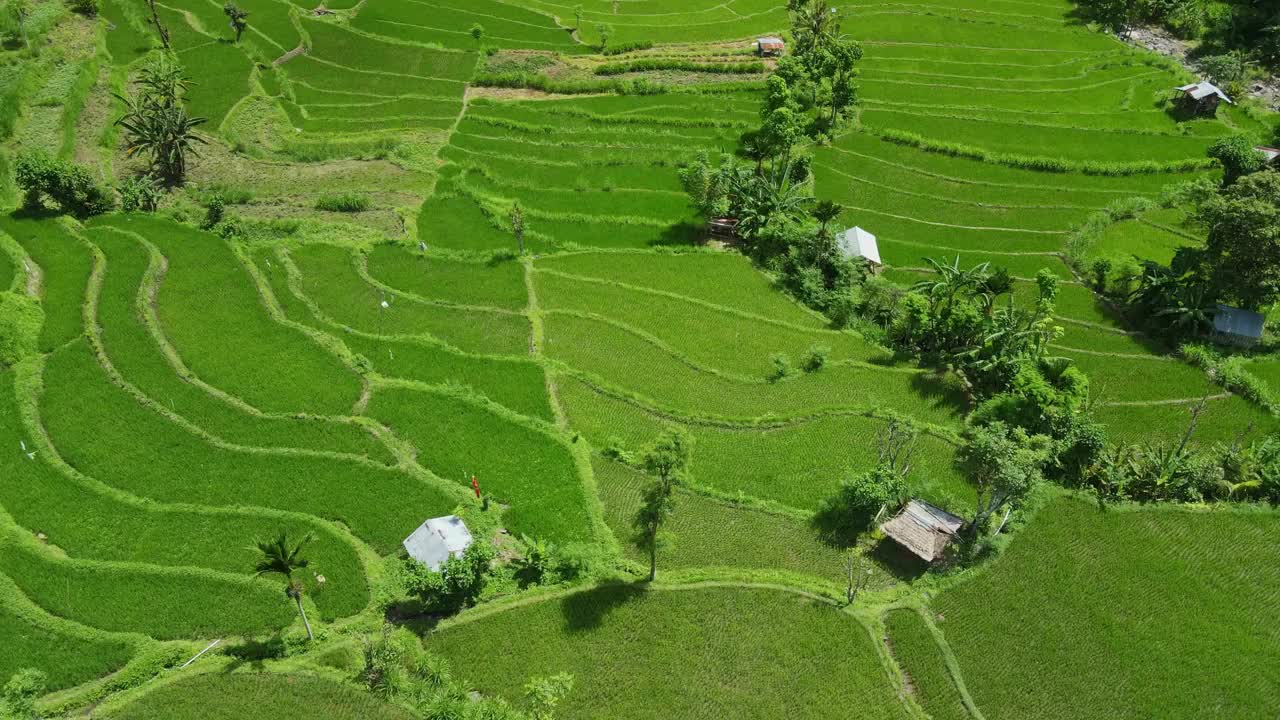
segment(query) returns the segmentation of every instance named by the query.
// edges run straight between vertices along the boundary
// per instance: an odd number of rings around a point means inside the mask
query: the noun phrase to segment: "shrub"
[[[825,500],[814,517],[814,524],[829,540],[846,545],[871,526],[882,509],[895,505],[907,494],[904,476],[892,468],[881,466],[872,470],[855,474],[843,479],[835,495]]]
[[[109,192],[99,186],[87,170],[71,163],[59,160],[42,151],[35,151],[19,155],[15,164],[15,179],[23,194],[23,206],[31,211],[41,209],[46,199],[56,205],[60,211],[82,217],[100,214],[111,209],[112,201]]]
[[[827,358],[831,351],[829,346],[815,344],[808,349],[802,363],[803,371],[812,373],[822,369],[825,365]]]
[[[207,200],[206,209],[206,214],[200,226],[206,230],[211,230],[223,221],[225,214],[225,202],[221,195],[214,195]]]
[[[793,374],[793,367],[790,359],[786,354],[780,353],[775,353],[770,357],[771,367],[771,371],[768,378],[772,383],[785,378]]]
[[[45,693],[47,677],[43,672],[32,668],[26,668],[14,674],[3,688],[3,703],[0,707],[4,710],[3,717],[17,720],[38,719],[35,707],[35,700]]]
[[[370,202],[368,196],[356,193],[343,193],[345,194],[321,196],[316,202],[315,209],[324,211],[348,213],[362,212],[369,208]]]
[[[651,49],[655,44],[651,41],[634,41],[632,42],[619,44],[608,47],[602,51],[603,55],[610,56]]]
[[[0,292],[0,366],[9,366],[38,352],[38,342],[43,321],[43,312],[38,302],[33,298],[13,292]]]
[[[450,557],[441,567],[439,571],[432,571],[422,564],[412,560],[407,561],[406,586],[410,593],[418,597],[427,609],[434,612],[452,613],[474,604],[487,582],[490,564],[494,556],[492,545],[480,539],[472,543],[462,555]]]
[[[620,62],[599,65],[594,70],[594,74],[604,76],[618,75],[623,73],[668,70],[722,74],[748,74],[763,73],[767,70],[762,62],[721,63],[710,63],[668,58],[642,58]]]
[[[157,181],[151,176],[138,176],[129,178],[117,185],[117,190],[120,196],[121,209],[125,212],[155,212],[163,193],[162,189]]]
[[[1221,163],[1224,171],[1223,184],[1230,185],[1241,177],[1261,170],[1265,164],[1265,158],[1260,152],[1254,149],[1254,143],[1245,135],[1236,135],[1219,139],[1208,148],[1207,155]]]

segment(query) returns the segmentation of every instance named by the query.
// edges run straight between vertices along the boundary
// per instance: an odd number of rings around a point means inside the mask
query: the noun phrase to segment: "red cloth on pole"
[[[481,496],[481,494],[478,482],[475,476],[473,474],[472,479],[472,487],[474,491],[478,500]]]

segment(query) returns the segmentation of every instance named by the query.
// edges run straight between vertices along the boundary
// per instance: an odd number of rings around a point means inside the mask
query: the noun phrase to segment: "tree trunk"
[[[156,7],[155,0],[147,0],[151,10],[153,23],[156,27],[165,50],[171,50],[168,32],[160,20]]]
[[[650,566],[649,581],[653,582],[656,578],[657,534],[656,531],[650,536]]]
[[[304,622],[304,624],[308,637],[309,642],[314,640],[314,636],[302,603],[301,594],[298,594],[295,598],[298,610]]]

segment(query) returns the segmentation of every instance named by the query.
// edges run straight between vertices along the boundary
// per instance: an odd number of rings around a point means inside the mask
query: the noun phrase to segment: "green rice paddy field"
[[[628,72],[661,92],[558,94],[477,85],[491,58],[543,58],[569,74],[605,61],[598,45],[657,44],[606,59],[747,60],[749,38],[786,31],[789,16],[779,0],[337,0],[323,4],[241,0],[251,25],[234,44],[219,2],[163,0],[156,8],[193,83],[187,102],[209,138],[180,202],[155,214],[113,212],[84,222],[5,209],[0,218],[0,288],[40,301],[37,353],[0,370],[0,681],[27,666],[47,673],[50,710],[82,709],[118,689],[143,686],[104,708],[108,718],[243,718],[267,713],[387,719],[418,716],[367,696],[310,653],[263,674],[222,645],[193,667],[217,670],[146,684],[218,638],[277,638],[302,626],[276,580],[253,576],[254,538],[312,533],[304,603],[325,647],[353,648],[353,631],[380,621],[389,557],[426,517],[483,512],[470,490],[475,475],[505,532],[598,551],[610,568],[633,574],[647,562],[630,529],[646,477],[619,460],[674,425],[694,439],[657,584],[612,583],[497,598],[422,634],[466,688],[519,702],[528,676],[573,672],[576,686],[557,711],[560,718],[931,718],[935,719],[1268,718],[1280,704],[1280,517],[1272,509],[1121,508],[1104,512],[1076,498],[1049,499],[994,561],[939,579],[883,544],[865,556],[866,595],[841,608],[849,554],[822,541],[809,518],[846,475],[876,464],[876,438],[892,418],[910,417],[922,430],[908,484],[912,495],[967,515],[978,495],[954,463],[969,406],[955,378],[919,367],[795,302],[740,253],[704,245],[701,220],[682,190],[676,169],[698,155],[739,152],[742,133],[759,125],[760,75],[723,79]],[[1136,330],[1084,284],[1064,258],[1074,229],[1105,207],[1215,173],[1203,153],[1218,138],[1242,131],[1270,137],[1272,115],[1232,105],[1205,119],[1177,121],[1166,102],[1187,71],[1076,23],[1062,0],[937,0],[927,3],[839,2],[846,33],[863,43],[857,119],[813,151],[814,195],[840,204],[839,224],[875,232],[890,280],[906,285],[924,277],[925,257],[1007,267],[1025,298],[1042,267],[1060,277],[1058,353],[1087,372],[1111,441],[1176,444],[1203,398],[1194,444],[1280,431],[1277,418]],[[0,113],[0,204],[17,205],[7,160],[17,151],[50,143],[106,180],[137,169],[121,148],[112,97],[155,43],[142,0],[104,0],[98,20],[67,16],[47,0],[36,3],[43,54],[0,49],[0,98],[21,108],[12,124]],[[1088,249],[1091,257],[1166,261],[1204,236],[1176,206],[1109,224]],[[199,229],[198,197],[217,188],[242,192],[227,211],[261,225],[250,241]],[[797,365],[815,345],[830,348],[822,370],[771,379],[775,354]],[[348,191],[368,199],[366,210],[319,212],[316,199]],[[527,254],[518,258],[507,212],[515,200],[525,209]],[[1278,361],[1262,354],[1245,367],[1280,390]],[[86,92],[62,92],[82,66]]]

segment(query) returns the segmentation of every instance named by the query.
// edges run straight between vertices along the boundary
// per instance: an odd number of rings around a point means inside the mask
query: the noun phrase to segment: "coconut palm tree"
[[[303,606],[302,599],[304,588],[302,581],[295,577],[295,573],[308,567],[310,561],[302,556],[303,549],[315,539],[310,532],[295,544],[291,544],[286,531],[281,531],[277,537],[269,541],[256,540],[256,548],[261,555],[255,566],[255,576],[274,574],[282,575],[286,580],[285,595],[295,601],[306,630],[308,639],[313,640],[314,636]]]
[[[947,308],[951,306],[956,296],[964,291],[977,291],[988,277],[989,263],[981,263],[968,270],[962,270],[960,266],[960,258],[958,254],[952,264],[945,264],[932,258],[924,258],[937,277],[916,283],[912,289],[927,294],[936,306],[939,298],[945,298]]]
[[[824,237],[828,235],[829,229],[829,223],[838,217],[842,209],[840,205],[830,200],[823,200],[816,203],[811,211],[811,215],[820,223],[820,232]]]

